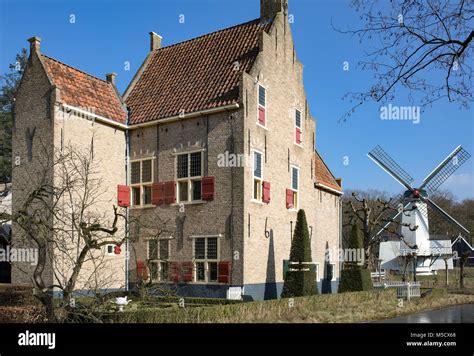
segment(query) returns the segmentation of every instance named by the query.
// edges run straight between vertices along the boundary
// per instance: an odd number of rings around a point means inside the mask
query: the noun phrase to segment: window
[[[181,154],[177,156],[177,201],[182,202],[201,201],[202,166],[202,152],[194,152],[192,153]]]
[[[144,206],[152,204],[152,194],[153,172],[153,159],[147,159],[145,160],[140,160],[131,162],[131,176],[132,206],[138,207],[139,206]]]
[[[106,246],[105,244],[105,254],[111,256],[111,255],[115,255],[115,249],[114,251],[115,245],[111,244],[107,244]]]
[[[298,209],[299,199],[299,193],[298,195],[299,189],[299,168],[293,166],[291,170],[292,174],[291,189],[293,192],[293,207],[294,209]]]
[[[263,86],[259,85],[258,88],[258,119],[257,123],[262,126],[266,127],[266,90]]]
[[[254,150],[253,159],[253,199],[258,201],[262,201],[262,188],[263,181],[262,158],[262,153],[255,151]]]
[[[299,110],[295,110],[295,142],[296,144],[301,145],[302,143],[302,132],[301,117],[301,113]]]
[[[335,274],[336,268],[336,264],[335,264],[332,263],[327,266],[329,267],[327,272],[328,276],[328,280],[335,281],[336,279],[336,272]]]
[[[219,242],[217,237],[209,237],[207,238],[195,238],[194,245],[195,271],[196,271],[195,280],[199,282],[218,282],[218,250]]]
[[[150,239],[152,240],[148,240],[147,252],[148,264],[149,262],[151,281],[168,281],[168,270],[169,248],[169,240],[162,239],[164,240]]]

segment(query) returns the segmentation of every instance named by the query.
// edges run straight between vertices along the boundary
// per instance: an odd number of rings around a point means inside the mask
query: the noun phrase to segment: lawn
[[[144,308],[134,308],[133,305],[121,313],[106,313],[101,316],[105,322],[126,323],[353,323],[379,320],[417,312],[436,309],[457,304],[474,303],[474,295],[449,294],[444,290],[435,290],[430,296],[420,299],[413,299],[409,302],[405,301],[400,308],[393,289],[383,291],[357,292],[276,300],[252,302],[239,304],[181,308],[177,305],[166,309],[154,307]]]
[[[356,323],[379,320],[460,304],[474,303],[474,294],[448,293],[447,289],[434,289],[427,297],[404,302],[401,308],[392,289],[357,292],[265,301],[245,302],[228,301],[219,299],[164,297],[159,298],[150,296],[142,297],[136,294],[129,296],[133,301],[126,307],[124,312],[118,312],[111,300],[120,293],[116,293],[102,300],[84,297],[76,298],[76,314],[75,322],[138,323]],[[0,322],[36,323],[45,321],[44,316],[40,311],[41,307],[31,295],[31,288],[16,289],[8,287],[9,293],[3,293],[0,287]]]
[[[446,274],[445,270],[439,270],[437,275],[431,276],[417,276],[417,281],[421,282],[421,286],[424,288],[445,288],[445,280]],[[453,269],[448,271],[448,289],[453,290],[459,290],[460,269],[456,267]],[[464,270],[465,275],[464,280],[464,284],[466,289],[474,292],[474,267],[466,267]],[[391,280],[401,280],[401,275],[393,275],[388,278]],[[409,278],[412,278],[411,274]]]

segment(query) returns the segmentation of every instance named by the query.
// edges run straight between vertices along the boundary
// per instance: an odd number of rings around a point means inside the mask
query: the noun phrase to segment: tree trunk
[[[43,280],[42,275],[46,266],[47,260],[47,246],[34,238],[31,239],[34,241],[36,241],[38,250],[38,260],[37,264],[33,273],[33,282],[35,290],[34,295],[41,303],[44,306],[48,320],[48,322],[54,323],[58,321],[55,312],[53,295],[49,293],[47,288]]]
[[[460,260],[460,289],[464,289],[464,267],[467,261],[469,254],[469,252],[466,252],[462,254]]]
[[[445,286],[447,289],[449,285],[449,281],[448,266],[448,260],[446,259],[444,260],[445,264]]]

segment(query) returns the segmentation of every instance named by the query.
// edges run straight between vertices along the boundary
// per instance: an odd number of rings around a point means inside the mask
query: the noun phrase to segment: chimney
[[[111,73],[106,74],[106,81],[110,83],[115,86],[115,82],[117,75],[117,74],[113,72]]]
[[[38,52],[39,54],[40,50],[41,38],[40,38],[36,36],[29,38],[28,41],[30,44],[30,54],[34,52]]]
[[[338,185],[342,188],[342,178],[337,178],[336,181]]]
[[[277,13],[282,12],[286,13],[288,6],[288,0],[260,0],[260,18],[263,19],[269,19],[274,17]]]
[[[150,51],[153,51],[161,48],[161,45],[162,37],[154,32],[151,32],[149,33],[150,37]]]

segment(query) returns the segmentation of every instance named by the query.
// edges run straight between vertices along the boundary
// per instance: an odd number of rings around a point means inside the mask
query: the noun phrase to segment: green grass
[[[444,288],[445,284],[446,270],[439,270],[437,275],[431,276],[417,276],[417,281],[421,282],[422,287],[427,288]],[[460,269],[457,267],[453,269],[448,271],[448,289],[459,289]],[[474,289],[474,267],[466,267],[464,270],[465,275],[464,280],[464,284],[466,289]],[[389,277],[390,280],[401,280],[401,275],[394,275]],[[412,278],[411,274],[409,278]]]
[[[353,323],[384,319],[457,304],[474,303],[474,295],[455,295],[449,294],[444,290],[436,290],[428,297],[420,299],[413,299],[409,302],[405,301],[402,309],[398,307],[394,290],[379,291],[359,292],[325,295],[266,301],[253,302],[234,305],[225,305],[189,308],[180,308],[176,305],[167,309],[153,307],[149,308],[138,308],[134,311],[130,308],[122,313],[103,313],[102,317],[105,322],[120,323]]]

